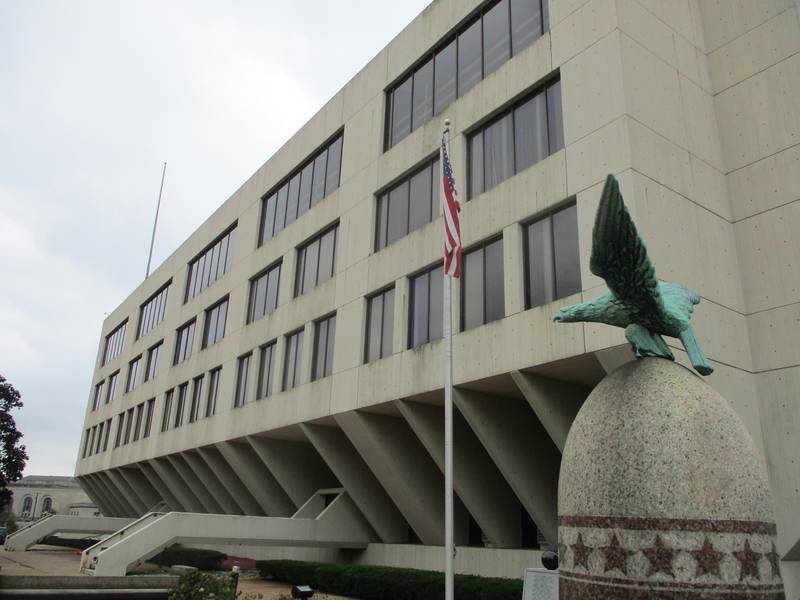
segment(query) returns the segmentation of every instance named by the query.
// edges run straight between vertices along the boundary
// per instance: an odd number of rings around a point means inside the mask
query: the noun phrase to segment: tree
[[[12,492],[7,489],[8,484],[20,479],[28,457],[25,446],[18,444],[23,435],[16,427],[15,419],[11,414],[12,409],[20,409],[23,405],[19,392],[0,374],[0,507],[5,507],[11,500]]]

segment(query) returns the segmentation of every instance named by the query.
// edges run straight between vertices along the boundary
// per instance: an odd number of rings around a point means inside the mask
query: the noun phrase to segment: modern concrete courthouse
[[[290,517],[319,489],[343,488],[370,527],[373,541],[365,550],[253,548],[250,554],[438,568],[443,566],[442,226],[439,212],[439,147],[444,117],[450,118],[453,165],[463,205],[464,277],[454,284],[456,571],[516,577],[539,562],[536,550],[557,540],[556,495],[560,458],[569,424],[582,400],[606,373],[632,358],[622,330],[593,324],[559,325],[551,321],[560,307],[600,295],[604,283],[589,272],[591,229],[604,178],[615,173],[661,278],[691,286],[703,296],[692,321],[716,372],[707,380],[737,409],[766,463],[776,504],[783,575],[792,598],[800,594],[800,168],[800,30],[795,0],[548,0],[436,0],[358,73],[104,321],[76,469],[79,481],[106,516],[139,516],[156,505],[177,511]],[[688,362],[679,341],[669,340],[679,361]]]

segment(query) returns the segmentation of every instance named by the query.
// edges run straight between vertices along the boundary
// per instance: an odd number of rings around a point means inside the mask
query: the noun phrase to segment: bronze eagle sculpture
[[[598,322],[624,328],[626,338],[631,344],[637,358],[652,356],[674,360],[673,354],[661,336],[666,335],[681,340],[695,369],[702,375],[710,375],[713,371],[696,338],[690,320],[695,305],[701,301],[698,293],[681,285],[658,280],[645,246],[625,205],[616,178],[610,174],[606,180],[594,225],[590,271],[605,280],[609,291],[596,299],[560,309],[554,320],[558,322]]]

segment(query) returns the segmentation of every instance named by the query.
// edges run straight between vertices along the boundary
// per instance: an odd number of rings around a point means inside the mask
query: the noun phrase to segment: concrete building
[[[34,520],[49,514],[72,514],[75,506],[82,506],[82,514],[97,513],[99,508],[92,502],[73,476],[37,476],[33,475],[24,477],[8,486],[13,493],[11,510],[21,521]]]
[[[462,200],[465,277],[455,284],[455,462],[457,571],[516,577],[539,560],[531,550],[556,540],[556,493],[560,454],[569,425],[583,398],[607,372],[632,358],[622,331],[597,324],[559,326],[551,321],[559,308],[603,293],[603,282],[589,272],[591,226],[605,175],[615,173],[661,278],[689,285],[704,297],[692,321],[716,373],[707,380],[738,410],[768,467],[777,509],[780,554],[788,593],[800,594],[800,343],[800,105],[800,29],[795,1],[643,0],[436,0],[377,55],[121,304],[104,322],[76,470],[79,481],[106,515],[135,517],[160,503],[180,511],[289,517],[319,489],[343,487],[373,530],[373,543],[359,553],[322,549],[270,550],[268,554],[441,568],[443,535],[442,361],[439,272],[442,238],[435,181],[442,120],[450,117],[453,162]],[[679,361],[687,362],[679,341],[669,340]]]

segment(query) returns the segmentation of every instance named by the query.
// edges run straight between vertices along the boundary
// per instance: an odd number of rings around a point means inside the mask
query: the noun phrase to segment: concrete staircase
[[[81,573],[105,576],[124,576],[130,568],[146,560],[175,543],[194,544],[230,544],[351,548],[365,548],[369,542],[378,541],[376,534],[350,498],[342,488],[317,490],[291,518],[173,512],[165,513],[149,513],[84,551],[81,564]]]
[[[55,533],[111,533],[117,531],[131,522],[129,518],[95,517],[85,517],[65,515],[49,515],[24,527],[7,537],[4,547],[8,551],[24,551],[44,538]]]

